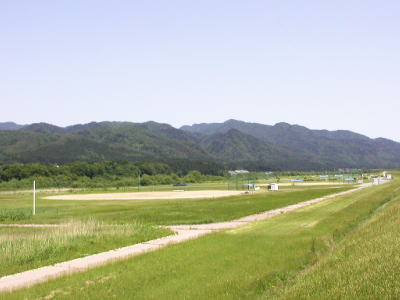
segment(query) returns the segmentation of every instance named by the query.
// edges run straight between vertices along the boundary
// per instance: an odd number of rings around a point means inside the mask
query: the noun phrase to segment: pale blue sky
[[[0,94],[1,108],[0,121],[14,121],[19,123],[48,122],[61,126],[92,121],[115,120],[139,122],[150,120],[169,123],[176,126],[201,122],[217,122],[232,118],[268,124],[284,121],[318,129],[349,129],[374,137],[382,136],[400,141],[399,119],[400,103],[400,1],[345,0],[341,1],[245,1],[241,0],[163,1],[127,1],[1,0],[0,5]]]

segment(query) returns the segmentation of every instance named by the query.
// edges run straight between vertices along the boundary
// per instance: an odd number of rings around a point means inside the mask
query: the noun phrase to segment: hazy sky
[[[349,129],[374,137],[382,136],[400,141],[400,1],[396,0],[275,1],[211,0],[192,1],[158,0],[128,1],[0,0],[0,121],[14,121],[18,123],[47,122],[59,125],[67,125],[92,121],[115,120],[139,122],[150,120],[169,123],[176,126],[201,122],[217,122],[232,118],[268,124],[284,121],[318,129]]]

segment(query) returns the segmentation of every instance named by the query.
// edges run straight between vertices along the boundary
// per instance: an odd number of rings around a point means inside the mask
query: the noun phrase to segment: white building
[[[247,170],[235,170],[233,171],[228,171],[229,174],[233,176],[234,175],[241,174],[245,174],[250,172]]]
[[[373,185],[379,185],[380,183],[380,177],[376,177],[378,178],[373,178]]]
[[[276,183],[271,183],[268,187],[269,190],[274,191],[278,191],[279,189],[279,185]]]
[[[387,174],[386,177],[389,181],[390,180],[392,179],[392,175],[391,174]]]

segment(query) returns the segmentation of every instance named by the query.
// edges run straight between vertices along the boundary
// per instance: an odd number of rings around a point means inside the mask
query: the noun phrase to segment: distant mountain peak
[[[236,124],[245,123],[244,121],[233,119],[229,119],[225,121],[224,124]]]
[[[292,127],[292,125],[288,123],[284,122],[281,122],[277,123],[273,126],[276,127],[284,128],[286,129]]]
[[[1,123],[0,121],[0,130],[4,130],[9,131],[18,130],[23,127],[24,127],[24,125],[20,125],[15,123],[16,122],[5,122]]]

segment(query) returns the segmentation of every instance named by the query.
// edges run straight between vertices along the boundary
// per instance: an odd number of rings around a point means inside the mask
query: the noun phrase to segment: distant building
[[[231,175],[244,174],[249,173],[249,171],[247,170],[232,170],[227,172]]]
[[[279,189],[279,184],[275,183],[272,183],[268,185],[268,189],[272,191],[278,191]]]
[[[348,177],[350,178],[346,178],[343,180],[348,181],[354,181],[357,179],[353,177]]]
[[[392,179],[392,175],[391,174],[387,174],[386,177],[389,181],[390,180]]]
[[[304,180],[302,179],[292,179],[291,181],[293,184],[297,182],[304,182]]]

